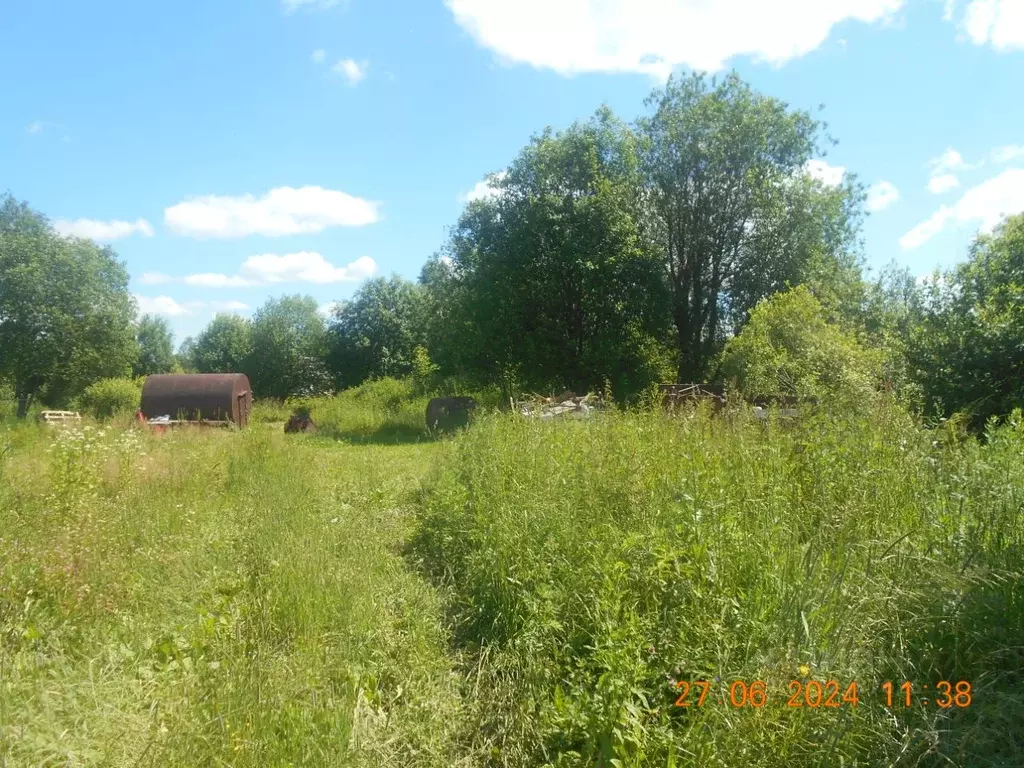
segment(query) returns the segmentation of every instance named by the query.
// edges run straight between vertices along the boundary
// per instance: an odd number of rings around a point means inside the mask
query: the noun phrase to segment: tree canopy
[[[7,195],[0,199],[0,372],[12,382],[22,416],[35,396],[52,403],[61,402],[81,392],[94,380],[128,374],[137,355],[133,323],[136,308],[127,288],[129,274],[112,250],[82,239],[62,237],[52,230],[45,217]]]
[[[174,372],[177,362],[174,354],[173,335],[165,318],[150,315],[143,315],[138,322],[136,330],[136,339],[138,346],[138,357],[133,367],[133,375],[138,376]]]
[[[326,364],[327,336],[324,320],[319,313],[316,300],[308,296],[293,295],[270,299],[255,313],[252,323],[252,349],[245,366],[255,394],[262,397],[286,398],[292,396],[320,394],[332,390],[332,381]]]

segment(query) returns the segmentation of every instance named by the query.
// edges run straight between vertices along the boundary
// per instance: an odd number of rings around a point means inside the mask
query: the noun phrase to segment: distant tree
[[[850,277],[863,191],[850,176],[841,188],[830,188],[803,173],[807,161],[818,152],[822,127],[808,113],[789,109],[784,102],[758,94],[733,73],[719,82],[697,74],[683,78],[673,78],[647,100],[655,113],[637,122],[642,141],[648,232],[657,245],[671,290],[671,309],[679,352],[677,377],[682,381],[702,381],[726,339],[741,327],[750,309],[767,296],[798,284],[818,282],[816,293],[826,294],[830,278],[844,278],[846,287],[858,287]],[[852,303],[838,289],[834,301]]]
[[[194,360],[195,339],[191,336],[185,338],[182,342],[175,356],[175,364],[177,369],[184,373],[198,373]]]
[[[218,313],[214,318],[198,336],[183,343],[180,354],[188,357],[190,367],[201,373],[233,373],[244,372],[249,363],[253,348],[253,325],[250,320],[233,314]]]
[[[133,375],[138,376],[172,372],[176,365],[173,342],[173,335],[166,320],[160,317],[144,314],[140,319],[136,328],[136,339],[139,350],[139,355],[133,367]]]
[[[609,378],[618,394],[635,393],[661,377],[666,364],[671,365],[671,351],[661,341],[669,329],[668,303],[660,256],[649,247],[638,221],[641,191],[634,134],[604,108],[587,124],[576,124],[563,133],[546,132],[532,140],[515,159],[504,177],[491,179],[498,192],[493,198],[469,204],[453,235],[450,266],[436,260],[425,275],[435,297],[434,309],[448,310],[454,344],[462,348],[462,363],[502,384],[508,394],[516,388],[586,390],[600,386]],[[440,288],[457,299],[446,304]]]
[[[339,387],[355,386],[372,377],[404,377],[413,370],[413,354],[416,347],[425,343],[423,287],[397,276],[370,279],[359,289],[351,300],[339,304],[334,311],[329,326],[330,346],[329,365]]]
[[[100,378],[127,375],[137,354],[133,325],[136,308],[128,290],[128,273],[111,249],[86,240],[61,237],[53,231],[44,217],[9,195],[0,198],[0,376],[11,380],[18,403],[18,414],[23,417],[36,396],[50,404],[62,403],[83,391],[88,384]]]
[[[252,349],[245,367],[257,396],[282,398],[318,394],[329,391],[332,387],[331,377],[326,363],[328,340],[324,321],[318,312],[318,304],[313,297],[296,295],[270,299],[254,314],[252,332]]]
[[[805,286],[800,286],[762,301],[753,309],[743,330],[726,344],[721,361],[721,372],[727,380],[735,382],[743,395],[751,399],[786,397],[801,399],[841,399],[845,401],[867,398],[879,388],[882,376],[882,357],[880,352],[863,347],[854,336],[826,319],[826,311]]]
[[[1024,407],[1024,213],[1007,219],[991,234],[979,236],[973,244],[968,261],[944,273],[938,273],[924,286],[920,319],[911,330],[908,353],[913,374],[922,387],[927,414],[935,416],[948,416],[959,411],[967,411],[976,427],[982,426],[989,417],[1006,415],[1016,407]]]

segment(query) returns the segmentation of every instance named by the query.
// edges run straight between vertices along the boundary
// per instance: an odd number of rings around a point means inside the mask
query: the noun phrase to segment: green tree
[[[980,235],[973,244],[968,261],[947,272],[938,274],[924,286],[920,318],[909,334],[908,353],[914,376],[921,385],[927,414],[946,417],[958,411],[968,411],[976,427],[982,426],[989,417],[1006,415],[1016,407],[1024,407],[1024,213],[1005,220],[992,234]]]
[[[330,391],[332,382],[326,362],[328,342],[324,319],[319,315],[317,301],[311,297],[295,295],[269,299],[254,315],[252,333],[252,350],[245,368],[255,392],[258,396],[281,398],[314,395]]]
[[[840,399],[845,402],[868,398],[882,383],[882,357],[880,352],[863,347],[853,335],[827,320],[825,309],[804,285],[761,301],[753,310],[743,330],[727,343],[721,358],[721,373],[729,380],[736,383],[740,392],[748,398]]]
[[[166,320],[160,317],[144,314],[139,320],[136,330],[136,340],[139,350],[139,355],[133,367],[133,376],[141,376],[172,372],[176,365],[173,342],[173,335]]]
[[[111,249],[86,240],[60,237],[51,229],[45,217],[7,195],[0,199],[0,377],[5,376],[13,383],[20,416],[24,416],[34,397],[50,404],[64,403],[96,379],[128,375],[137,353],[133,325],[135,306],[128,289],[128,273]]]
[[[412,373],[414,348],[425,343],[423,287],[397,276],[386,278],[380,277],[368,280],[349,301],[340,303],[334,311],[330,326],[330,368],[340,388],[355,386],[372,377],[402,377]]]
[[[679,348],[678,375],[681,381],[702,381],[726,339],[742,325],[750,309],[767,296],[796,284],[818,281],[818,291],[828,285],[828,276],[848,278],[856,264],[850,253],[855,244],[863,191],[851,176],[836,190],[803,174],[807,161],[818,152],[822,126],[803,111],[790,110],[784,102],[758,94],[733,73],[719,82],[696,74],[682,79],[673,78],[647,100],[654,114],[637,122],[642,139],[647,206],[647,232],[656,243],[669,279],[673,319]]]
[[[232,373],[245,372],[253,351],[253,323],[249,320],[234,314],[218,313],[196,338],[187,340],[182,346],[181,354],[188,356],[190,367],[201,373]]]
[[[650,249],[638,222],[641,190],[634,135],[605,107],[587,124],[576,124],[563,133],[545,132],[524,148],[503,177],[491,179],[499,194],[468,205],[453,236],[450,268],[432,264],[429,279],[437,285],[453,288],[462,308],[450,314],[456,342],[463,350],[463,363],[502,384],[508,394],[514,388],[589,390],[611,378],[614,392],[630,395],[660,377],[671,352],[660,343],[668,328],[667,301],[659,255]]]

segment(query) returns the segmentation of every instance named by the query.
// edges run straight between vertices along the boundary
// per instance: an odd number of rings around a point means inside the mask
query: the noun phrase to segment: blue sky
[[[921,275],[963,259],[972,237],[1006,213],[1024,211],[1024,0],[502,0],[181,0],[173,5],[118,1],[7,3],[0,22],[0,65],[7,74],[0,118],[0,187],[29,202],[63,229],[109,242],[127,263],[141,308],[167,315],[179,341],[201,329],[219,309],[249,314],[269,296],[302,292],[324,304],[349,297],[370,273],[415,278],[427,257],[440,248],[468,195],[488,173],[502,170],[533,133],[589,117],[602,102],[629,121],[644,112],[643,99],[672,69],[736,70],[754,86],[799,108],[817,109],[839,142],[813,171],[835,179],[842,168],[873,188],[874,209],[864,227],[866,261],[876,269],[895,259]]]

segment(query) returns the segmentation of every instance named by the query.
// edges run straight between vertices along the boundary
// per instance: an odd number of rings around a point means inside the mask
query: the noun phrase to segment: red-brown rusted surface
[[[141,396],[141,411],[147,419],[168,416],[173,420],[197,421],[201,420],[234,422],[238,427],[244,427],[247,423],[252,403],[251,389],[248,378],[243,374],[163,374],[146,377]]]

